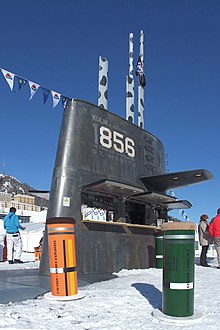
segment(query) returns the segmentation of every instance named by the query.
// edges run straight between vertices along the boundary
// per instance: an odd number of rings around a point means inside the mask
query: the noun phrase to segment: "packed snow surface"
[[[98,329],[102,330],[109,329],[113,330],[166,329],[192,329],[201,330],[201,328],[212,329],[218,329],[220,322],[220,297],[219,293],[220,283],[220,270],[216,268],[217,262],[214,257],[210,263],[212,267],[208,268],[195,265],[195,292],[194,296],[195,306],[195,313],[202,313],[202,317],[195,321],[187,321],[183,324],[177,321],[173,323],[157,319],[152,313],[156,309],[160,309],[162,302],[162,269],[132,270],[122,270],[118,273],[116,278],[110,280],[88,285],[84,287],[79,287],[79,292],[86,296],[82,299],[68,302],[52,301],[46,299],[42,296],[36,299],[0,305],[0,328],[15,329],[56,329],[87,330]],[[4,271],[4,269],[14,269],[35,268],[39,266],[39,262],[33,262],[17,265],[10,265],[6,262],[0,264],[0,271]],[[29,260],[34,260],[32,253],[28,255]],[[23,259],[27,258],[24,253]]]

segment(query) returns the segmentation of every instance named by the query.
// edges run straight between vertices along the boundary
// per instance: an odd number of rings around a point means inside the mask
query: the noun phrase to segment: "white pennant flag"
[[[55,108],[59,102],[60,100],[61,94],[57,93],[58,92],[51,91],[53,100],[53,108]]]
[[[33,96],[34,96],[38,89],[40,85],[37,84],[31,81],[27,81],[29,82],[30,92],[31,94],[29,100],[31,100]]]
[[[14,82],[14,78],[15,74],[12,73],[3,69],[1,69],[2,72],[7,82],[8,83],[11,90],[13,89]]]

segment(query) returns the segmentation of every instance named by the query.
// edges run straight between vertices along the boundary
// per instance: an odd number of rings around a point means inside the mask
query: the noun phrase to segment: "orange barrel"
[[[47,220],[48,238],[49,254],[50,276],[51,286],[51,290],[52,296],[70,296],[78,294],[76,264],[75,241],[75,222],[73,218],[51,218]]]
[[[34,248],[35,252],[35,261],[39,261],[41,257],[42,251],[42,247],[40,246],[41,247],[36,247]]]
[[[5,235],[4,243],[3,256],[3,261],[7,261],[7,240]]]

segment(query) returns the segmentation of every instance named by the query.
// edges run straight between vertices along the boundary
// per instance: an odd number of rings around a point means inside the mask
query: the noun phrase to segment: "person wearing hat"
[[[218,267],[216,268],[220,269],[220,208],[218,208],[216,217],[211,220],[209,227],[209,232],[212,237],[213,237],[214,244],[216,251],[217,255]]]
[[[198,227],[199,241],[202,248],[200,258],[200,265],[206,267],[210,267],[207,262],[207,253],[209,246],[212,242],[212,239],[209,233],[208,216],[209,215],[204,214],[200,216],[200,222]]]

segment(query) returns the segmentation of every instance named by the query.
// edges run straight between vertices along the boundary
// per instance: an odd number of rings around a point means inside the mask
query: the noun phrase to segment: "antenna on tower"
[[[99,56],[99,73],[98,92],[98,106],[106,110],[108,109],[108,60],[105,58],[101,56]]]
[[[146,85],[144,70],[144,33],[141,29],[140,34],[140,44],[139,55],[136,67],[135,73],[138,78],[138,126],[144,129],[144,88]],[[133,67],[134,53],[133,48],[134,44],[133,37],[133,33],[129,33],[129,74],[126,78],[126,118],[129,122],[134,123],[134,65]]]
[[[129,122],[134,123],[134,78],[133,57],[134,59],[133,46],[133,33],[130,33],[129,36],[129,74],[130,75],[126,76],[126,118]]]
[[[1,174],[5,175],[6,162],[4,161],[3,160],[2,167],[3,173]]]
[[[140,65],[138,73],[139,78],[138,91],[138,126],[142,128],[144,128],[144,88],[146,84],[145,80],[144,71],[144,34],[142,30],[140,32],[140,44],[139,61],[140,59],[139,65]],[[142,80],[144,77],[144,81]]]

